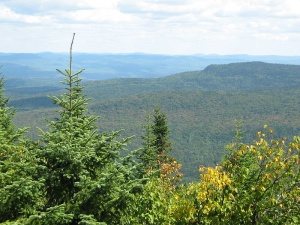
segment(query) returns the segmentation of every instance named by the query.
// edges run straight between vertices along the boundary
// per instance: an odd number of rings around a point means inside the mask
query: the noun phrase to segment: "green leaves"
[[[267,224],[269,220],[273,223],[291,222],[292,215],[300,208],[297,202],[297,192],[299,195],[299,188],[294,184],[299,183],[299,143],[296,138],[291,142],[287,144],[285,139],[276,139],[268,138],[274,131],[265,127],[268,133],[257,132],[257,138],[252,145],[243,145],[236,149],[223,162],[225,170],[230,176],[233,181],[235,187],[238,191],[235,196],[235,198],[243,209],[248,209],[244,217],[256,224]],[[297,210],[293,209],[292,205],[296,206]],[[282,215],[281,219],[278,215]]]
[[[171,205],[171,209],[170,213],[174,221],[170,224],[297,224],[299,220],[299,198],[300,194],[299,183],[299,151],[300,147],[299,137],[295,137],[293,141],[287,143],[286,139],[274,139],[270,137],[274,130],[265,128],[267,133],[258,132],[257,140],[254,140],[252,145],[248,145],[240,143],[232,143],[228,152],[221,165],[214,168],[210,167],[200,167],[201,176],[198,182],[187,184],[169,192],[169,197],[166,204]]]

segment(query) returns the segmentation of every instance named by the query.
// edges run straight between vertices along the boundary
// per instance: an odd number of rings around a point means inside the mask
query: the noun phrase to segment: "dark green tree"
[[[147,121],[145,128],[145,133],[142,137],[144,141],[143,144],[143,148],[139,155],[139,159],[141,160],[142,174],[149,174],[157,176],[165,179],[171,179],[173,184],[179,180],[182,175],[179,171],[181,166],[174,157],[170,155],[171,150],[172,152],[171,143],[169,139],[169,135],[170,131],[168,126],[166,114],[160,111],[159,107],[155,107],[153,114],[148,114]]]
[[[166,114],[161,112],[160,111],[159,107],[155,107],[153,113],[148,113],[147,120],[146,124],[144,128],[144,135],[142,136],[143,142],[143,149],[140,156],[143,165],[147,168],[156,170],[160,168],[160,164],[165,160],[167,156],[171,151],[171,143],[169,140],[169,130],[167,122]]]
[[[4,141],[8,143],[12,143],[17,141],[19,137],[23,134],[26,129],[16,129],[12,123],[12,120],[15,114],[15,109],[11,107],[8,107],[7,104],[9,102],[9,98],[5,97],[3,91],[4,93],[4,86],[5,82],[4,77],[1,77],[0,80],[0,119],[1,137],[2,141]]]
[[[157,150],[155,144],[155,136],[153,133],[152,127],[153,127],[152,115],[149,111],[147,114],[147,119],[146,123],[144,127],[144,134],[142,137],[143,143],[143,147],[139,153],[138,157],[141,162],[140,166],[142,175],[147,174],[151,174],[159,169],[158,157]]]
[[[175,160],[176,159],[168,154],[171,152],[171,144],[169,140],[169,130],[165,113],[160,112],[160,108],[156,107],[153,112],[147,113],[147,120],[144,129],[144,135],[142,136],[143,142],[143,147],[139,153],[138,157],[140,160],[140,168],[141,176],[147,178],[143,188],[143,193],[136,197],[135,206],[136,204],[135,224],[173,224],[171,213],[171,208],[167,201],[173,197],[176,183],[180,180],[181,176],[179,170],[182,166]]]
[[[8,224],[21,224],[23,219],[35,212],[39,203],[40,194],[40,190],[42,186],[42,181],[37,180],[36,165],[36,160],[32,152],[32,143],[24,140],[23,135],[26,129],[16,129],[12,123],[12,121],[15,111],[13,108],[7,106],[9,99],[3,96],[3,91],[4,79],[3,76],[0,80],[0,223],[5,222]]]
[[[159,106],[154,109],[153,119],[154,118],[152,126],[152,132],[154,136],[154,145],[156,149],[158,155],[163,157],[164,156],[171,152],[172,148],[171,147],[171,143],[169,140],[169,132],[170,134],[169,128],[167,122],[166,114],[160,111]]]
[[[130,155],[122,159],[119,152],[126,148],[129,138],[119,138],[120,131],[112,132],[98,133],[95,123],[97,117],[88,115],[86,106],[89,100],[83,94],[83,88],[80,84],[81,80],[78,76],[83,70],[72,73],[72,48],[74,37],[73,37],[70,50],[70,67],[64,71],[57,70],[65,77],[64,82],[66,86],[66,93],[59,97],[51,97],[55,103],[61,107],[58,118],[48,123],[49,129],[47,132],[42,132],[40,149],[36,152],[40,161],[40,165],[44,169],[40,171],[45,182],[45,188],[44,205],[40,212],[30,217],[27,223],[34,224],[121,224],[131,220],[127,216],[131,199],[140,188],[139,184],[139,180],[135,179],[135,164]]]

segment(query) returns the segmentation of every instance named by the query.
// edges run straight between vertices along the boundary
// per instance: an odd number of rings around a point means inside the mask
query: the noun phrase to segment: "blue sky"
[[[139,52],[161,54],[222,54],[279,55],[300,55],[300,0],[0,0],[0,31],[1,39],[0,52],[67,52],[73,33],[76,33],[74,51],[79,52],[110,53],[126,53]]]

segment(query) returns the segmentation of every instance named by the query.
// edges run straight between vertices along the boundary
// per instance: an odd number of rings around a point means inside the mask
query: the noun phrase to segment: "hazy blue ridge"
[[[214,64],[226,64],[236,62],[259,61],[272,63],[291,64],[300,64],[300,56],[261,56],[239,55],[162,55],[135,53],[129,54],[100,54],[78,53],[74,53],[73,58],[73,65],[74,69],[87,68],[82,78],[90,80],[101,80],[119,78],[153,78],[162,77],[173,74],[188,71],[202,70],[209,65]],[[63,69],[68,67],[69,57],[68,53],[47,53],[0,53],[0,65],[2,65],[2,72],[8,79],[15,78],[25,79],[34,77],[51,78],[58,76],[55,69]]]

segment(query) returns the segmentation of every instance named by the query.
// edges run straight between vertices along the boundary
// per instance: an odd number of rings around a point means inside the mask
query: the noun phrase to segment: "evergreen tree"
[[[155,107],[153,114],[148,113],[147,118],[147,122],[145,126],[145,133],[142,137],[143,141],[144,139],[143,145],[143,149],[140,156],[142,163],[146,169],[151,169],[155,170],[159,169],[161,164],[166,160],[167,156],[171,151],[171,143],[169,140],[169,129],[167,123],[167,119],[165,113],[160,112],[159,107]],[[152,116],[152,121],[151,119]]]
[[[4,91],[4,83],[5,85],[4,77],[1,77],[0,80],[0,117],[1,141],[5,141],[7,143],[12,143],[16,141],[23,134],[26,129],[17,129],[17,131],[12,123],[12,118],[14,117],[15,111],[12,107],[7,107],[7,103],[9,102],[9,98],[5,97],[3,93]]]
[[[160,111],[159,107],[155,107],[153,114],[148,114],[147,123],[145,127],[145,135],[142,137],[144,141],[144,147],[141,152],[139,156],[143,169],[143,173],[156,172],[151,174],[155,174],[164,179],[172,180],[172,185],[179,181],[182,175],[179,171],[181,166],[174,157],[170,156],[170,152],[172,151],[171,144],[169,140],[169,127],[168,127],[166,114]],[[150,116],[154,117],[152,121],[151,120]]]
[[[7,107],[8,98],[4,97],[3,92],[4,78],[0,78],[0,83],[0,223],[5,222],[7,224],[11,223],[16,224],[21,223],[22,219],[27,217],[31,214],[34,213],[39,203],[40,193],[40,189],[42,186],[42,181],[37,180],[36,165],[36,161],[32,152],[32,143],[25,141],[22,135],[26,129],[17,129],[13,126],[12,121],[15,111],[12,107]]]
[[[126,217],[130,202],[134,195],[139,189],[139,182],[135,177],[135,163],[129,156],[124,158],[120,158],[120,151],[126,147],[129,138],[122,139],[118,140],[120,131],[108,133],[98,133],[95,123],[96,117],[87,115],[86,103],[90,100],[82,94],[83,88],[80,84],[81,80],[78,76],[83,70],[72,73],[72,48],[74,37],[73,35],[70,51],[70,67],[64,71],[57,70],[65,77],[64,84],[67,84],[66,93],[60,97],[51,97],[55,103],[61,107],[58,118],[54,121],[49,121],[49,131],[42,133],[41,145],[37,153],[40,163],[43,168],[41,172],[45,181],[45,186],[44,207],[38,214],[32,215],[28,221],[31,224],[103,224],[104,222],[108,224],[121,224],[130,219]]]
[[[143,187],[143,194],[137,196],[135,203],[136,207],[138,213],[135,214],[135,224],[173,224],[174,221],[172,217],[170,199],[173,199],[174,195],[175,185],[180,179],[182,175],[179,171],[181,165],[177,162],[175,158],[169,155],[171,151],[171,144],[169,140],[169,130],[166,115],[160,111],[160,110],[157,106],[153,112],[147,114],[147,122],[145,126],[145,134],[142,136],[143,140],[143,147],[138,157],[141,162],[141,175],[148,178]]]
[[[154,110],[153,118],[154,117],[152,128],[152,132],[154,136],[154,145],[156,149],[158,155],[162,157],[166,155],[171,152],[172,148],[171,147],[171,143],[169,140],[169,132],[170,134],[169,128],[167,122],[166,114],[159,111],[161,110],[157,106]]]
[[[153,133],[152,127],[153,127],[151,119],[152,115],[152,114],[148,112],[147,115],[147,121],[144,127],[144,135],[142,136],[143,142],[143,147],[139,153],[138,158],[140,159],[141,163],[141,174],[150,174],[159,169],[159,166],[157,152],[155,144],[155,136]]]

